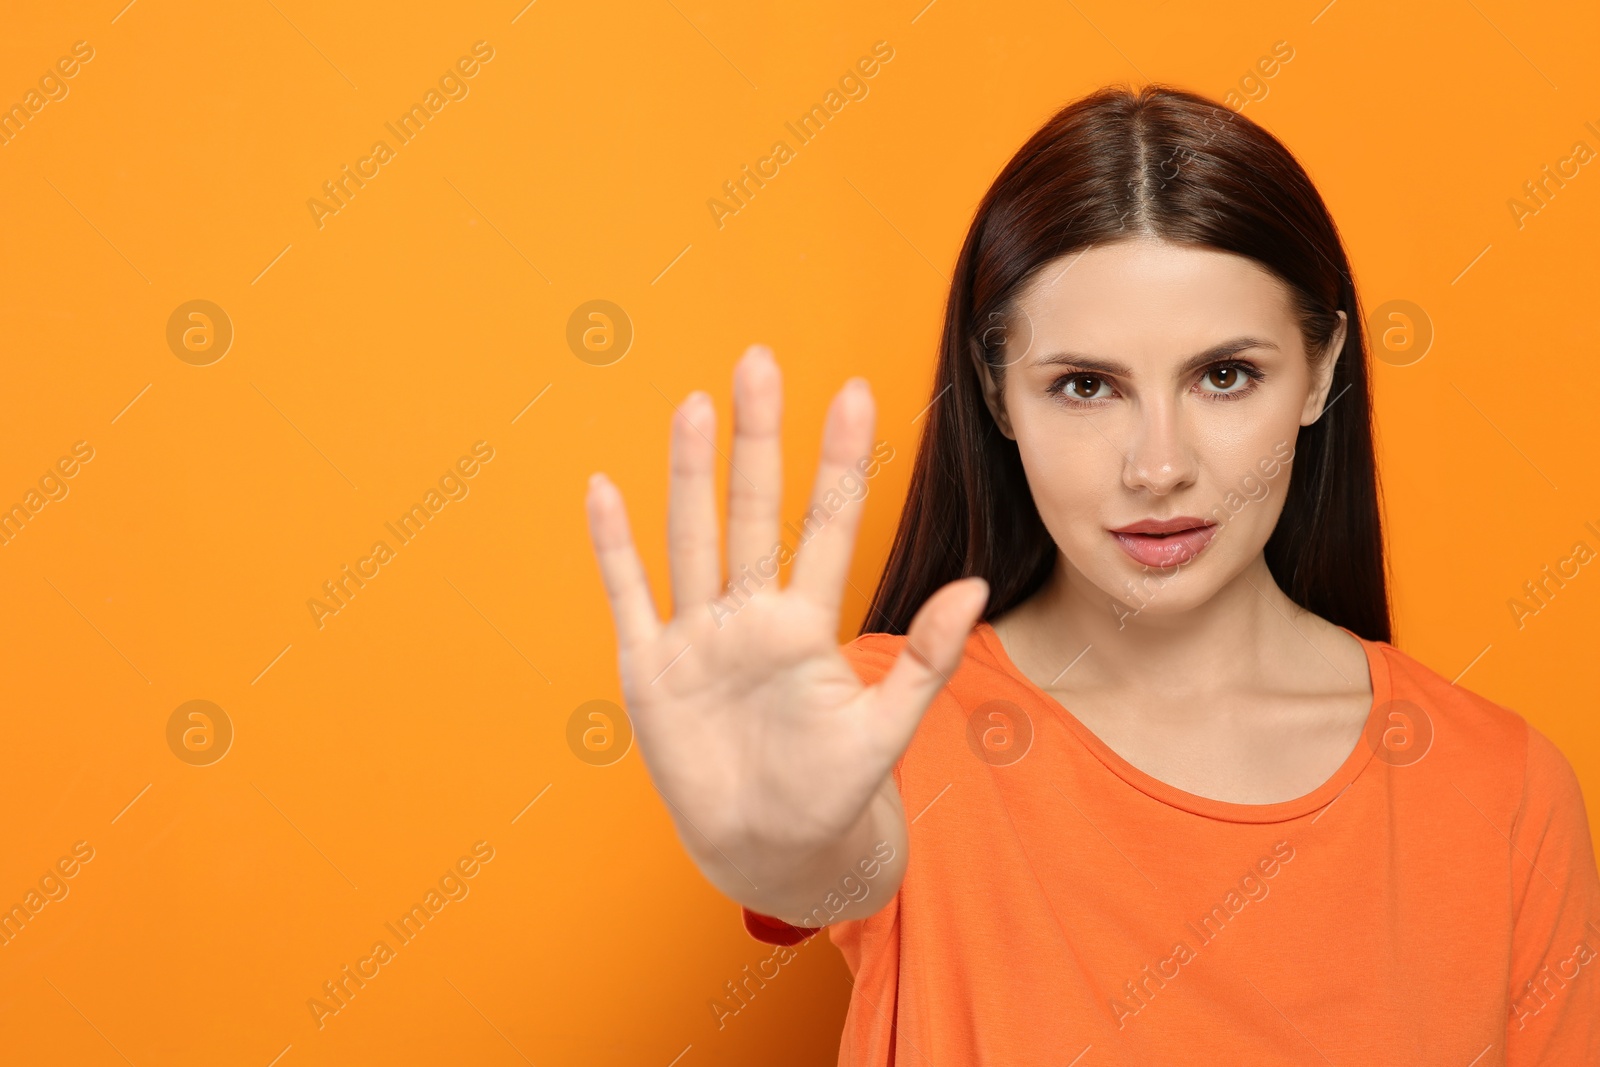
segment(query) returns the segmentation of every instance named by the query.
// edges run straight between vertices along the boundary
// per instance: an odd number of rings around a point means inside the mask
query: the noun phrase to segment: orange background
[[[665,445],[673,403],[698,386],[718,397],[725,451],[731,366],[748,342],[772,343],[787,374],[788,515],[803,510],[826,401],[850,373],[871,378],[895,457],[875,482],[852,582],[870,592],[911,467],[951,264],[977,201],[1002,163],[1055,108],[1105,82],[1161,80],[1240,102],[1303,159],[1343,228],[1367,306],[1409,299],[1431,319],[1437,338],[1419,363],[1374,368],[1402,649],[1528,717],[1570,755],[1600,826],[1600,729],[1595,724],[1600,574],[1592,563],[1519,629],[1507,602],[1600,525],[1593,292],[1600,180],[1590,163],[1519,227],[1507,203],[1581,141],[1600,150],[1593,5],[1298,3],[807,3],[779,12],[729,2],[367,4],[110,0],[9,10],[0,40],[0,103],[19,100],[81,39],[95,54],[0,152],[5,227],[0,506],[20,501],[78,440],[95,454],[0,552],[5,699],[0,906],[19,901],[78,840],[95,855],[0,953],[0,1061],[90,1064],[649,1064],[832,1063],[850,990],[833,947],[807,948],[720,1030],[707,1002],[768,953],[689,863],[635,750],[608,767],[584,764],[567,745],[566,720],[586,700],[618,698],[612,630],[583,520],[583,484],[599,468],[622,486],[663,606]],[[479,840],[495,858],[321,1030],[307,1004]],[[320,629],[306,605],[479,440],[495,450],[468,486]],[[480,39],[494,57],[320,229],[307,204]],[[719,229],[706,202],[757,160],[879,40],[895,54],[825,129]],[[204,367],[179,360],[165,338],[173,309],[196,298],[220,305],[236,332],[226,356]],[[635,330],[626,356],[603,367],[577,358],[565,339],[573,309],[595,298],[618,304]],[[236,736],[219,763],[188,766],[167,743],[168,718],[191,699],[223,708]],[[1295,54],[1266,79],[1250,73],[1281,39]],[[866,605],[853,596],[843,638]]]

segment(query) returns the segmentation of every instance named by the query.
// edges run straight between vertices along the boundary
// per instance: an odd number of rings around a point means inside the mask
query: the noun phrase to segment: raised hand
[[[906,648],[878,684],[864,687],[838,647],[840,607],[863,503],[845,494],[870,453],[876,416],[867,381],[854,377],[835,395],[828,411],[809,514],[796,524],[811,535],[797,549],[789,586],[779,588],[782,389],[772,352],[757,345],[746,352],[734,374],[734,437],[728,483],[728,587],[724,581],[714,483],[716,416],[709,396],[697,390],[684,401],[672,423],[668,541],[674,616],[659,619],[618,490],[601,473],[591,476],[586,500],[590,530],[616,626],[622,691],[642,756],[691,856],[722,892],[768,915],[803,914],[817,889],[838,879],[831,866],[875,835],[905,835],[904,815],[889,771],[909,743],[923,713],[956,665],[989,591],[981,578],[952,582],[926,601],[911,624]],[[830,514],[826,500],[845,505]]]

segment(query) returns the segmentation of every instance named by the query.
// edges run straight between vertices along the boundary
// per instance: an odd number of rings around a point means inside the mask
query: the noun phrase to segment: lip
[[[1177,516],[1167,519],[1146,519],[1121,527],[1113,529],[1112,533],[1147,534],[1169,534],[1212,524],[1200,517],[1184,516]]]
[[[1142,565],[1159,568],[1169,568],[1189,562],[1207,546],[1216,532],[1216,524],[1197,517],[1179,516],[1166,520],[1147,519],[1113,530],[1108,531],[1131,558]]]

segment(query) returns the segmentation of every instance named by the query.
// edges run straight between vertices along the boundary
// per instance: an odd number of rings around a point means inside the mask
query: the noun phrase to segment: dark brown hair
[[[992,590],[983,618],[997,617],[1035,592],[1050,575],[1059,551],[1036,509],[1015,443],[1001,433],[984,401],[972,354],[983,359],[1000,382],[1006,361],[1002,330],[1023,287],[1049,262],[1089,246],[1142,234],[1233,253],[1258,262],[1286,285],[1311,359],[1325,350],[1343,309],[1349,325],[1322,417],[1299,429],[1283,513],[1265,547],[1265,559],[1278,585],[1300,606],[1370,640],[1392,640],[1364,332],[1351,270],[1334,222],[1309,177],[1284,145],[1260,126],[1212,99],[1155,83],[1136,91],[1112,85],[1059,110],[1007,163],[980,203],[959,254],[949,293],[933,394],[894,543],[860,632],[905,633],[918,608],[944,584],[965,576],[983,576]]]

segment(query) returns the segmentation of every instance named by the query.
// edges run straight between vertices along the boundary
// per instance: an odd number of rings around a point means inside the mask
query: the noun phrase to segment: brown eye
[[[1245,367],[1234,364],[1226,364],[1209,368],[1202,377],[1201,382],[1203,391],[1218,395],[1241,395],[1252,391],[1254,376]]]
[[[1068,388],[1075,399],[1094,399],[1096,394],[1099,390],[1100,379],[1090,376],[1084,376],[1080,375],[1070,379]]]

